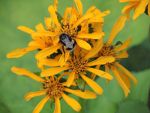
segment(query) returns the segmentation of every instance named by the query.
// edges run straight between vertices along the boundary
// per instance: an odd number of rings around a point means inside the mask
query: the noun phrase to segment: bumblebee
[[[72,39],[69,35],[65,34],[61,34],[60,37],[60,42],[65,46],[66,50],[73,50],[75,46],[76,43],[75,40]]]

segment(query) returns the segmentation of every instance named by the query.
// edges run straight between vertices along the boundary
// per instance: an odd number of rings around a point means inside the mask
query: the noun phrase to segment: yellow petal
[[[117,80],[122,88],[124,92],[126,97],[127,97],[130,91],[129,89],[120,76],[116,68],[113,67],[112,70]]]
[[[64,25],[65,24],[67,24],[69,20],[69,16],[70,16],[72,12],[72,8],[70,7],[69,7],[67,8],[66,9],[64,13],[63,20]]]
[[[109,63],[111,63],[115,61],[115,58],[111,56],[102,56],[93,61],[88,63],[87,66],[88,66],[101,65],[99,64],[103,65]]]
[[[92,80],[96,80],[95,79],[97,75],[94,74],[94,73],[90,73],[92,74],[90,75]],[[99,65],[98,65],[94,68],[97,69],[99,70],[101,66]]]
[[[121,2],[127,2],[134,1],[138,1],[136,0],[118,0]]]
[[[100,77],[105,78],[109,80],[112,80],[113,78],[109,73],[96,69],[92,68],[88,68],[85,70],[87,70],[95,74]]]
[[[51,5],[48,7],[48,10],[50,14],[52,19],[57,26],[55,27],[60,28],[61,28],[61,26],[58,20],[58,19],[55,8]]]
[[[150,17],[150,2],[149,0],[148,7],[148,14]]]
[[[144,13],[145,9],[148,4],[148,0],[141,0],[139,4],[135,10],[133,17],[134,20],[142,14]]]
[[[128,88],[129,90],[131,86],[129,77],[125,75],[122,71],[118,70],[119,75],[122,75],[120,76],[121,78],[124,82]]]
[[[55,98],[55,108],[54,113],[61,113],[61,109],[60,102],[59,98]]]
[[[27,27],[23,26],[18,26],[17,29],[19,29],[19,30],[29,34],[31,34],[35,32],[31,29]]]
[[[65,50],[65,62],[68,60],[70,55],[70,51]]]
[[[131,72],[130,72],[124,67],[120,64],[119,63],[115,63],[115,65],[119,68],[132,80],[133,80],[133,81],[136,85],[138,81],[137,80],[134,75],[133,76]]]
[[[82,0],[74,0],[75,3],[77,8],[80,15],[82,15],[83,11],[83,7],[81,1]]]
[[[51,24],[52,22],[51,18],[46,17],[45,20],[45,22],[47,29],[51,28]]]
[[[12,72],[20,76],[26,76],[32,78],[32,79],[37,81],[40,82],[44,82],[45,80],[33,73],[23,68],[13,67],[11,69]]]
[[[70,24],[74,25],[74,24],[79,18],[79,14],[75,8],[73,7],[71,7],[71,14],[67,16],[70,16],[68,17],[69,21]]]
[[[75,78],[75,72],[71,72],[68,76],[70,77],[67,79],[66,86],[69,87],[72,85]]]
[[[78,45],[82,48],[88,50],[92,49],[91,48],[90,44],[83,40],[79,39],[75,39]]]
[[[95,43],[93,48],[85,55],[85,59],[88,59],[93,57],[99,52],[103,45],[103,40],[101,39],[99,40]]]
[[[130,2],[128,5],[123,8],[122,13],[128,15],[130,15],[130,11],[136,7],[137,7],[138,3],[136,2]]]
[[[40,49],[43,48],[43,46],[45,46],[45,44],[42,43],[41,41],[39,42],[37,40],[31,41],[29,42],[28,46],[37,48],[37,49]],[[46,48],[44,47],[44,48]]]
[[[115,58],[120,59],[124,58],[128,58],[128,54],[127,51],[122,51],[124,52],[120,52]]]
[[[45,95],[46,93],[46,91],[45,90],[41,90],[43,91],[31,92],[25,95],[25,97],[24,97],[26,101],[28,101],[35,97]]]
[[[117,51],[121,51],[125,49],[131,44],[131,40],[133,39],[129,38],[120,46],[118,46],[113,50]]]
[[[85,34],[80,34],[76,37],[80,38],[93,39],[99,39],[103,37],[104,36],[104,32],[100,32],[102,33],[97,33]]]
[[[67,88],[65,88],[65,91],[69,93],[71,93],[84,99],[95,99],[96,98],[96,94],[88,90],[83,91],[79,90],[74,90]]]
[[[93,14],[91,13],[87,13],[89,14],[86,14],[79,19],[78,20],[73,26],[73,28],[75,28],[79,25],[84,21],[89,19],[89,18],[93,17]]]
[[[59,45],[55,46],[52,46],[42,50],[37,54],[36,55],[36,59],[40,59],[45,58],[48,56],[49,56],[58,50],[61,46]]]
[[[32,37],[49,37],[56,36],[56,33],[55,33],[48,31],[42,31],[40,32],[36,32],[32,33]]]
[[[29,52],[37,49],[37,47],[32,47],[34,46],[30,47],[32,46],[29,47],[20,49],[20,48],[13,51],[7,54],[7,58],[17,58],[21,57],[27,53]]]
[[[79,112],[81,109],[81,107],[79,103],[74,99],[70,97],[65,94],[62,94],[62,96],[66,103],[76,111]]]
[[[88,14],[94,11],[96,8],[95,6],[91,6],[87,11],[86,14]]]
[[[17,49],[7,54],[7,58],[17,58],[21,57],[27,53],[26,48],[21,48],[23,49],[18,48],[20,49]]]
[[[58,0],[54,0],[54,7],[57,12],[58,4]]]
[[[36,24],[36,29],[38,32],[42,32],[45,31],[44,27],[42,23],[41,23],[37,25]]]
[[[124,27],[127,20],[127,17],[125,16],[120,16],[119,18],[113,27],[111,32],[107,43],[111,45],[113,41],[117,35]]]
[[[59,63],[61,67],[64,66],[70,55],[70,51],[65,50],[65,53],[62,54],[59,60]]]
[[[98,9],[97,8],[93,8],[93,10],[89,12],[88,13],[92,13],[93,15],[93,17],[87,20],[89,24],[90,23],[91,25],[91,23],[100,24],[102,25],[104,22],[104,16],[108,15],[110,12],[109,10],[102,12]],[[101,25],[101,27],[102,27],[102,26]],[[86,13],[86,14],[87,14],[87,13]]]
[[[110,11],[100,12],[99,14],[95,14],[95,16],[94,17],[88,20],[89,23],[96,23],[96,24],[101,24],[101,25],[104,23],[104,18],[102,18],[110,13]],[[102,27],[102,26],[101,27]]]
[[[50,68],[42,71],[41,76],[44,77],[48,76],[52,76],[61,72],[68,69],[68,67],[52,67],[54,68]]]
[[[57,60],[53,59],[42,59],[39,61],[42,65],[51,66],[60,66],[60,65]]]
[[[84,80],[85,80],[88,85],[98,94],[101,95],[103,92],[103,90],[96,82],[82,74],[81,76],[83,79]]]
[[[35,108],[33,112],[34,113],[40,113],[46,103],[49,99],[49,96],[47,96],[42,100],[40,102]]]
[[[112,12],[110,10],[106,10],[102,12],[101,15],[103,17],[108,15]]]

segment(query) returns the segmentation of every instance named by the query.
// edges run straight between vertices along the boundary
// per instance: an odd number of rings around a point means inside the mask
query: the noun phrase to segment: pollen
[[[77,33],[78,32],[76,28],[72,28],[73,26],[74,25],[67,24],[62,26],[62,31],[61,32],[66,34],[70,36],[72,38],[76,37]]]
[[[88,61],[83,59],[80,55],[79,57],[74,56],[73,57],[69,62],[70,69],[72,70],[77,74],[78,74],[85,71],[87,66]]]
[[[114,46],[106,44],[104,44],[102,48],[98,54],[100,56],[114,56],[115,58],[116,54],[114,50]]]
[[[55,78],[49,78],[51,79],[47,79],[43,84],[43,88],[47,91],[47,94],[50,98],[61,97],[64,90],[64,86],[57,80],[53,79]]]

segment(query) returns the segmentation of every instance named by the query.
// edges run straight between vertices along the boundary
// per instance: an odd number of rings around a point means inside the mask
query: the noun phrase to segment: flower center
[[[100,56],[114,56],[115,58],[115,55],[114,46],[109,46],[111,45],[104,44],[102,48],[98,54]]]
[[[79,56],[80,57],[73,56],[73,58],[69,61],[69,65],[71,70],[75,71],[76,74],[80,74],[78,73],[84,72],[87,66],[85,65],[89,62],[86,60],[87,61],[83,60],[83,58]]]
[[[61,97],[64,90],[64,86],[60,83],[58,82],[60,81],[53,79],[55,78],[51,78],[47,80],[46,80],[44,84],[43,83],[43,88],[47,91],[47,95],[53,98],[57,97]]]
[[[62,31],[60,32],[67,34],[72,38],[75,38],[77,36],[78,30],[76,28],[72,28],[73,25],[65,24],[67,25],[63,25],[62,27]]]

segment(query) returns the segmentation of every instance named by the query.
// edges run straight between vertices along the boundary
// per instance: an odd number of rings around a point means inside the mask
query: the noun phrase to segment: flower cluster
[[[18,29],[30,35],[32,39],[26,48],[20,48],[13,51],[7,54],[7,58],[17,58],[21,57],[27,53],[36,50],[37,52],[35,56],[37,63],[37,65],[40,70],[39,74],[33,73],[25,69],[13,66],[11,70],[15,73],[20,76],[25,76],[30,78],[36,81],[41,83],[42,87],[43,88],[36,92],[31,92],[26,95],[24,99],[28,101],[35,97],[40,96],[45,96],[34,109],[33,113],[39,113],[42,109],[46,102],[50,100],[55,103],[54,113],[61,113],[60,99],[63,99],[71,107],[76,111],[80,111],[81,107],[79,103],[76,100],[69,96],[69,94],[75,95],[84,99],[95,99],[97,95],[103,95],[103,89],[95,80],[99,78],[109,81],[116,79],[123,90],[126,97],[130,92],[130,81],[133,81],[133,83],[137,84],[137,79],[123,66],[119,62],[124,59],[128,57],[127,49],[131,42],[131,38],[129,38],[123,42],[117,41],[115,44],[114,41],[120,31],[123,29],[130,14],[129,14],[131,9],[135,9],[135,12],[133,18],[136,18],[145,11],[146,5],[148,8],[148,14],[150,15],[150,0],[120,0],[120,2],[129,2],[129,5],[125,6],[123,10],[124,15],[120,16],[114,25],[107,40],[104,41],[105,34],[103,30],[104,23],[104,17],[108,15],[110,12],[109,10],[101,11],[94,6],[90,7],[84,14],[82,4],[80,0],[74,0],[75,6],[67,7],[62,17],[58,11],[58,1],[54,0],[54,4],[49,6],[48,9],[50,16],[45,18],[45,25],[40,23],[36,25],[35,30],[29,28],[24,26],[19,26]],[[86,85],[90,87],[93,91],[93,92],[86,88]]]

